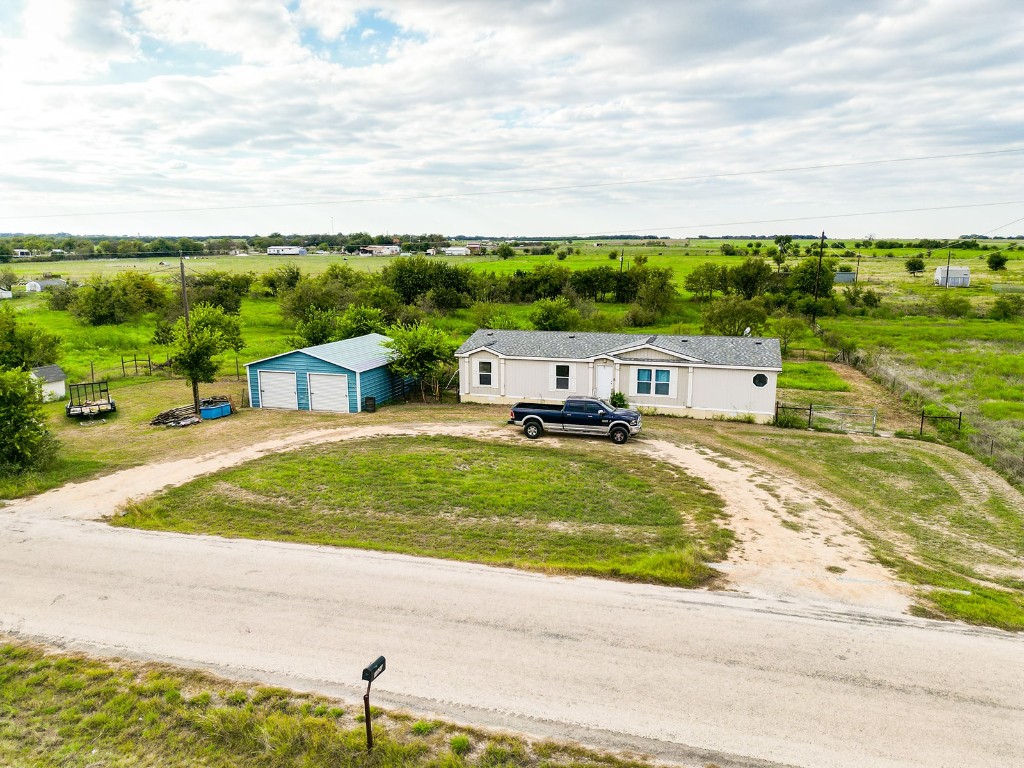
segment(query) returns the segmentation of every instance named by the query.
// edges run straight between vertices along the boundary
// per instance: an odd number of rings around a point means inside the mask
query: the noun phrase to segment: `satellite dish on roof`
[[[748,325],[744,330],[742,335],[745,337],[749,337],[751,334],[751,329]]]

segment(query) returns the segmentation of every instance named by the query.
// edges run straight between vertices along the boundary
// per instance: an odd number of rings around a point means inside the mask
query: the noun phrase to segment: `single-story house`
[[[283,246],[269,246],[266,251],[267,255],[307,255],[307,249],[300,246]]]
[[[29,281],[25,285],[25,289],[26,293],[31,292],[39,292],[47,288],[62,288],[67,286],[67,281],[60,278],[41,278],[41,279]]]
[[[782,368],[780,342],[773,338],[649,335],[606,333],[486,330],[478,330],[455,352],[459,365],[460,391],[462,401],[486,403],[513,403],[518,401],[559,402],[570,396],[610,397],[615,390],[623,393],[631,405],[654,408],[659,412],[705,418],[749,415],[765,423],[774,417],[777,377]]]
[[[443,253],[448,256],[470,256],[470,248],[459,246],[453,246],[451,247],[442,248]]]
[[[390,337],[373,333],[360,337],[303,348],[246,364],[250,404],[255,408],[269,408],[356,413],[365,409],[367,398],[373,398],[376,405],[404,395],[404,380],[391,372],[389,367],[392,351],[383,345]]]
[[[59,365],[54,364],[33,368],[30,372],[31,376],[41,382],[43,400],[47,402],[62,399],[66,394],[66,375]]]
[[[358,252],[362,255],[377,256],[386,256],[399,255],[401,250],[399,245],[368,245],[360,247]]]
[[[948,281],[947,278],[947,267],[941,266],[936,268],[934,276],[934,285],[938,286],[959,287],[969,287],[970,283],[970,267],[954,266],[948,267]]]
[[[30,250],[21,248],[14,248],[12,252],[14,258],[30,258],[32,254]]]

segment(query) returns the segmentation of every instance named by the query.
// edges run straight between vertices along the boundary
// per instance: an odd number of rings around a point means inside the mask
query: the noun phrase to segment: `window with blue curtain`
[[[637,394],[651,394],[652,380],[652,369],[638,369],[637,374]]]
[[[660,369],[655,371],[655,394],[667,396],[669,395],[670,380],[670,370],[664,369]]]

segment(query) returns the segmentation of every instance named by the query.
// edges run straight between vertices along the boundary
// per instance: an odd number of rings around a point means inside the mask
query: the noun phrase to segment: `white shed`
[[[46,402],[62,399],[66,394],[66,375],[60,367],[54,364],[35,368],[31,370],[31,376],[41,382],[43,399]]]
[[[5,299],[10,299],[14,296],[11,290],[3,288],[0,288],[0,300]]]
[[[25,293],[36,292],[40,292],[42,289],[42,287],[38,281],[28,281],[25,285]]]
[[[952,266],[948,267],[948,281],[947,278],[947,267],[941,266],[936,268],[934,276],[934,284],[938,286],[959,287],[969,287],[970,283],[970,267]]]

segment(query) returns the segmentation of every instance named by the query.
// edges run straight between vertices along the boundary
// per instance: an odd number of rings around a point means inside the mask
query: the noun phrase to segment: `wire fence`
[[[776,401],[775,417],[778,424],[788,424],[794,426],[805,423],[808,429],[875,434],[877,427],[877,408],[841,406],[826,404],[791,405]]]

